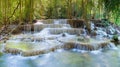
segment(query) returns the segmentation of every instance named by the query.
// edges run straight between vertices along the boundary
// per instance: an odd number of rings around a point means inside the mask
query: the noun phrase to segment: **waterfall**
[[[58,49],[62,49],[66,48],[67,50],[67,48],[74,51],[82,52],[86,51],[90,52],[91,51],[96,54],[97,54],[97,51],[94,50],[98,50],[98,51],[104,48],[114,49],[118,49],[117,48],[113,43],[107,44],[105,43],[105,45],[103,44],[104,42],[99,41],[99,40],[103,40],[104,37],[108,35],[108,33],[106,33],[106,28],[96,27],[96,31],[95,28],[95,27],[94,23],[91,23],[91,29],[97,33],[96,39],[98,40],[96,40],[94,41],[94,38],[91,38],[93,42],[89,42],[89,38],[91,37],[88,36],[85,28],[71,28],[69,24],[67,24],[67,20],[66,19],[58,20],[55,19],[53,22],[55,24],[51,24],[47,22],[43,24],[43,22],[39,21],[33,24],[33,26],[29,24],[27,24],[23,26],[24,28],[24,34],[21,36],[20,34],[19,37],[20,39],[20,36],[22,40],[19,40],[27,43],[31,43],[31,42],[35,44],[44,44],[47,49],[44,50],[48,52],[49,52],[51,51],[49,50],[54,51]],[[113,35],[113,32],[116,30],[112,28],[114,27],[109,26],[110,30],[109,30]],[[50,47],[52,46],[50,45],[54,46],[52,45],[59,45],[59,47],[47,48]],[[29,35],[27,34],[33,32],[30,30],[34,29],[34,34],[29,34]],[[18,39],[17,35],[15,38],[12,38],[17,41],[18,40],[17,37]],[[67,45],[63,45],[66,44],[67,41],[68,43]],[[80,40],[77,38],[81,37]],[[35,26],[34,27],[34,28],[31,27]],[[50,42],[50,43],[48,42],[49,40]],[[96,41],[98,42],[96,43],[95,41]],[[120,41],[120,36],[119,39]],[[96,45],[94,46],[95,43]],[[41,48],[43,48],[42,46]],[[2,50],[4,50],[3,48]],[[43,50],[42,52],[44,52]],[[25,35],[26,34],[28,35]],[[52,42],[54,43],[51,43]]]
[[[39,22],[34,23],[34,33],[40,32],[41,28],[41,25],[43,25],[43,22],[37,21]]]
[[[27,24],[23,26],[24,28],[24,34],[29,33],[31,33],[31,25],[29,24]]]
[[[37,24],[39,25],[34,24],[34,33],[36,33],[40,32],[42,28],[41,25]]]
[[[94,30],[95,26],[94,23],[91,22],[91,30]]]
[[[60,21],[58,20],[54,20],[54,24],[59,24]]]
[[[37,33],[39,30],[39,25],[34,25],[34,33]]]
[[[67,24],[67,19],[54,19],[53,22],[55,24]]]

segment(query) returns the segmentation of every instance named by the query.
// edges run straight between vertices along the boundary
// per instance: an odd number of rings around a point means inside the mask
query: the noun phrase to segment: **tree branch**
[[[20,1],[14,10],[11,16],[7,18],[9,19],[8,20],[13,17],[14,14],[20,5]]]

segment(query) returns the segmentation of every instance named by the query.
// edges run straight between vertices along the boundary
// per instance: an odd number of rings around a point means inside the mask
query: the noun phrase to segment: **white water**
[[[60,20],[55,19],[53,22],[53,24],[44,24],[44,22],[40,21],[36,22],[34,25],[34,33],[32,34],[28,34],[32,32],[31,29],[31,25],[28,25],[28,23],[25,27],[24,25],[25,29],[23,30],[25,30],[24,34],[20,36],[18,36],[12,39],[14,40],[19,41],[21,40],[17,40],[17,39],[21,38],[21,39],[23,38],[24,40],[23,41],[28,42],[33,38],[34,40],[34,44],[35,42],[39,42],[42,43],[40,42],[44,41],[48,39],[51,39],[56,41],[60,41],[60,40],[64,41],[68,41],[73,39],[73,37],[75,41],[77,44],[78,38],[77,40],[77,36],[81,36],[81,35],[84,36],[85,38],[87,37],[87,33],[85,29],[81,29],[83,30],[83,32],[82,34],[80,29],[71,28],[69,24],[67,24],[67,20],[66,19]],[[95,27],[97,28],[96,32],[97,34],[96,39],[101,40],[105,37],[110,36],[110,35],[106,33],[106,29],[105,28]],[[75,48],[79,48],[77,49],[73,49],[73,51],[84,52],[84,50],[89,49],[83,46],[79,47],[81,46]],[[110,28],[110,32],[113,34],[115,30],[112,26],[107,27]],[[113,44],[109,44],[108,47],[114,49],[116,49],[114,45]],[[92,22],[91,25],[91,29],[94,30],[95,26]],[[60,28],[57,27],[60,26]],[[60,42],[59,42],[60,44],[62,43]],[[50,32],[53,31],[52,33]],[[65,36],[62,35],[64,34]],[[81,34],[79,35],[77,34]],[[43,40],[41,40],[42,38]],[[59,34],[56,34],[57,33]],[[119,38],[120,40],[120,37]],[[95,52],[96,54],[96,51]]]
[[[120,52],[119,48],[114,45],[116,44],[111,43],[109,44],[103,49],[104,48],[99,48],[98,50],[94,50],[90,51],[85,49],[89,49],[82,46],[75,46],[77,47],[70,50],[65,50],[60,47],[59,47],[60,49],[55,50],[57,51],[47,53],[45,54],[32,56],[28,57],[24,57],[19,55],[3,54],[3,56],[0,56],[0,67],[120,67],[120,63],[119,65],[120,59]],[[34,27],[34,32],[33,34],[29,34],[32,32],[31,29],[30,25],[25,26],[25,30],[24,34],[22,34],[15,36],[6,42],[14,42],[13,44],[17,45],[17,43],[22,42],[26,42],[27,45],[29,42],[31,46],[31,43],[35,46],[43,44],[43,45],[47,47],[38,47],[37,49],[41,48],[43,49],[48,48],[48,49],[52,46],[57,45],[61,45],[65,44],[58,41],[69,41],[71,40],[76,42],[77,44],[77,37],[81,36],[81,33],[82,32],[78,31],[80,35],[76,34],[70,34],[69,31],[65,31],[65,29],[72,29],[74,29],[67,25],[65,20],[59,21],[61,20],[54,20],[54,22],[52,23],[59,25],[57,24],[62,24],[64,25],[60,28],[63,29],[61,33],[59,34],[51,34],[49,30],[51,26],[48,23],[48,27],[45,28],[41,30],[41,26],[45,24],[40,25],[42,24],[40,23],[36,23]],[[104,28],[99,28],[98,26],[96,33],[97,31],[97,35],[98,33],[96,40],[103,40],[101,39],[108,35],[112,37],[114,35],[112,35],[114,31],[116,29],[111,29],[111,27],[110,26],[110,31],[112,34],[110,34],[106,33],[106,29]],[[87,37],[87,34],[85,28],[84,30],[84,34],[83,32],[82,36]],[[56,27],[58,26],[54,26],[55,33],[57,33],[58,29]],[[31,40],[25,41],[25,39],[30,39],[35,38],[33,43]],[[45,40],[39,41],[36,40],[40,38],[46,39]],[[91,25],[92,30],[94,30],[95,26],[93,25],[95,24]],[[76,32],[73,30],[72,30],[72,32]],[[0,49],[3,50],[4,50],[4,48]],[[1,46],[4,47],[5,45]],[[120,39],[120,37],[117,38]],[[65,36],[62,35],[64,34]],[[64,24],[62,23],[66,23]],[[24,40],[21,40],[22,39]]]
[[[109,43],[108,48],[116,50],[118,49],[115,45],[114,43]]]

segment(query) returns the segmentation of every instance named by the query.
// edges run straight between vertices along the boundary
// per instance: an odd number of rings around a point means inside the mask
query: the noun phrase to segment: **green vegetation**
[[[16,42],[7,42],[8,45],[6,47],[11,48],[15,49],[13,48],[21,50],[26,51],[30,49],[31,49],[30,45],[26,43],[22,42],[14,43]]]
[[[68,19],[85,19],[86,21],[94,18],[95,19],[108,19],[112,22],[115,22],[116,24],[120,24],[119,21],[120,23],[120,0],[0,0],[0,23],[3,24],[7,24],[16,23],[18,24],[20,22],[32,22],[33,19],[59,19],[63,18]]]

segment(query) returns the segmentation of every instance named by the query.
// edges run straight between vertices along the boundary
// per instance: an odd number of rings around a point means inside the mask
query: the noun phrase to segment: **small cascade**
[[[26,24],[25,26],[24,24],[24,34],[28,33],[32,33],[31,29],[32,29],[31,25],[30,24]]]
[[[96,39],[101,39],[108,36],[108,34],[107,34],[105,29],[103,28],[96,27],[95,30],[92,30],[92,34],[90,35],[95,36]]]
[[[60,24],[60,21],[58,20],[54,20],[54,24]]]
[[[93,24],[91,21],[91,30],[94,30],[95,28],[94,22]]]
[[[113,35],[115,32],[116,31],[113,27],[113,25],[112,27],[111,25],[107,27],[107,33],[111,35]]]
[[[79,33],[80,35],[81,33],[84,37],[85,35],[86,37],[87,33],[86,29],[82,29],[82,33],[80,30]]]
[[[56,24],[67,24],[67,19],[54,19],[53,23]]]
[[[31,25],[26,25],[27,29],[27,32],[30,33],[31,33]]]
[[[3,42],[2,47],[2,49],[0,49],[0,52],[4,52],[5,48],[5,44]]]
[[[65,19],[60,20],[54,19],[54,21],[48,22],[43,23],[42,21],[38,21],[32,25],[28,24],[24,25],[24,34],[16,36],[13,37],[15,38],[11,38],[10,42],[14,43],[16,43],[12,45],[8,43],[6,43],[12,46],[18,46],[15,44],[25,45],[28,51],[21,50],[20,51],[21,47],[17,49],[17,48],[6,47],[9,45],[5,45],[5,51],[7,53],[17,54],[21,53],[24,56],[32,56],[37,55],[44,54],[55,51],[61,49],[67,50],[71,50],[81,52],[87,51],[89,52],[93,51],[93,54],[96,50],[100,50],[106,48],[113,49],[117,49],[115,45],[112,43],[110,43],[110,39],[107,38],[109,34],[110,35],[114,35],[115,31],[114,27],[110,26],[109,26],[105,28],[101,27],[97,27],[94,23],[91,22],[91,29],[93,33],[93,30],[96,34],[95,38],[90,35],[88,35],[87,30],[85,28],[84,22],[81,20],[79,20],[77,24],[77,22],[74,22],[78,20],[73,20],[75,21],[70,23],[76,23],[72,25],[76,27],[74,28],[73,28],[69,25],[71,24],[67,24],[67,20]],[[26,42],[23,44],[19,43],[20,42]],[[14,41],[20,41],[17,43]],[[81,25],[81,21],[83,24]],[[118,39],[120,40],[120,36]],[[82,26],[80,27],[79,27],[80,25]],[[107,29],[111,28],[110,29],[110,30]],[[14,42],[12,42],[13,39]],[[79,22],[79,25],[78,24]],[[110,31],[110,34],[109,33]],[[31,34],[32,33],[34,34]],[[31,45],[32,44],[34,45]],[[28,48],[29,47],[31,48]]]
[[[61,28],[70,28],[72,27],[68,24],[62,24],[63,27]]]
[[[34,24],[34,33],[36,33],[40,32],[41,28],[41,25],[40,27],[41,24]]]
[[[115,45],[114,43],[110,43],[106,46],[110,49],[118,49]]]

